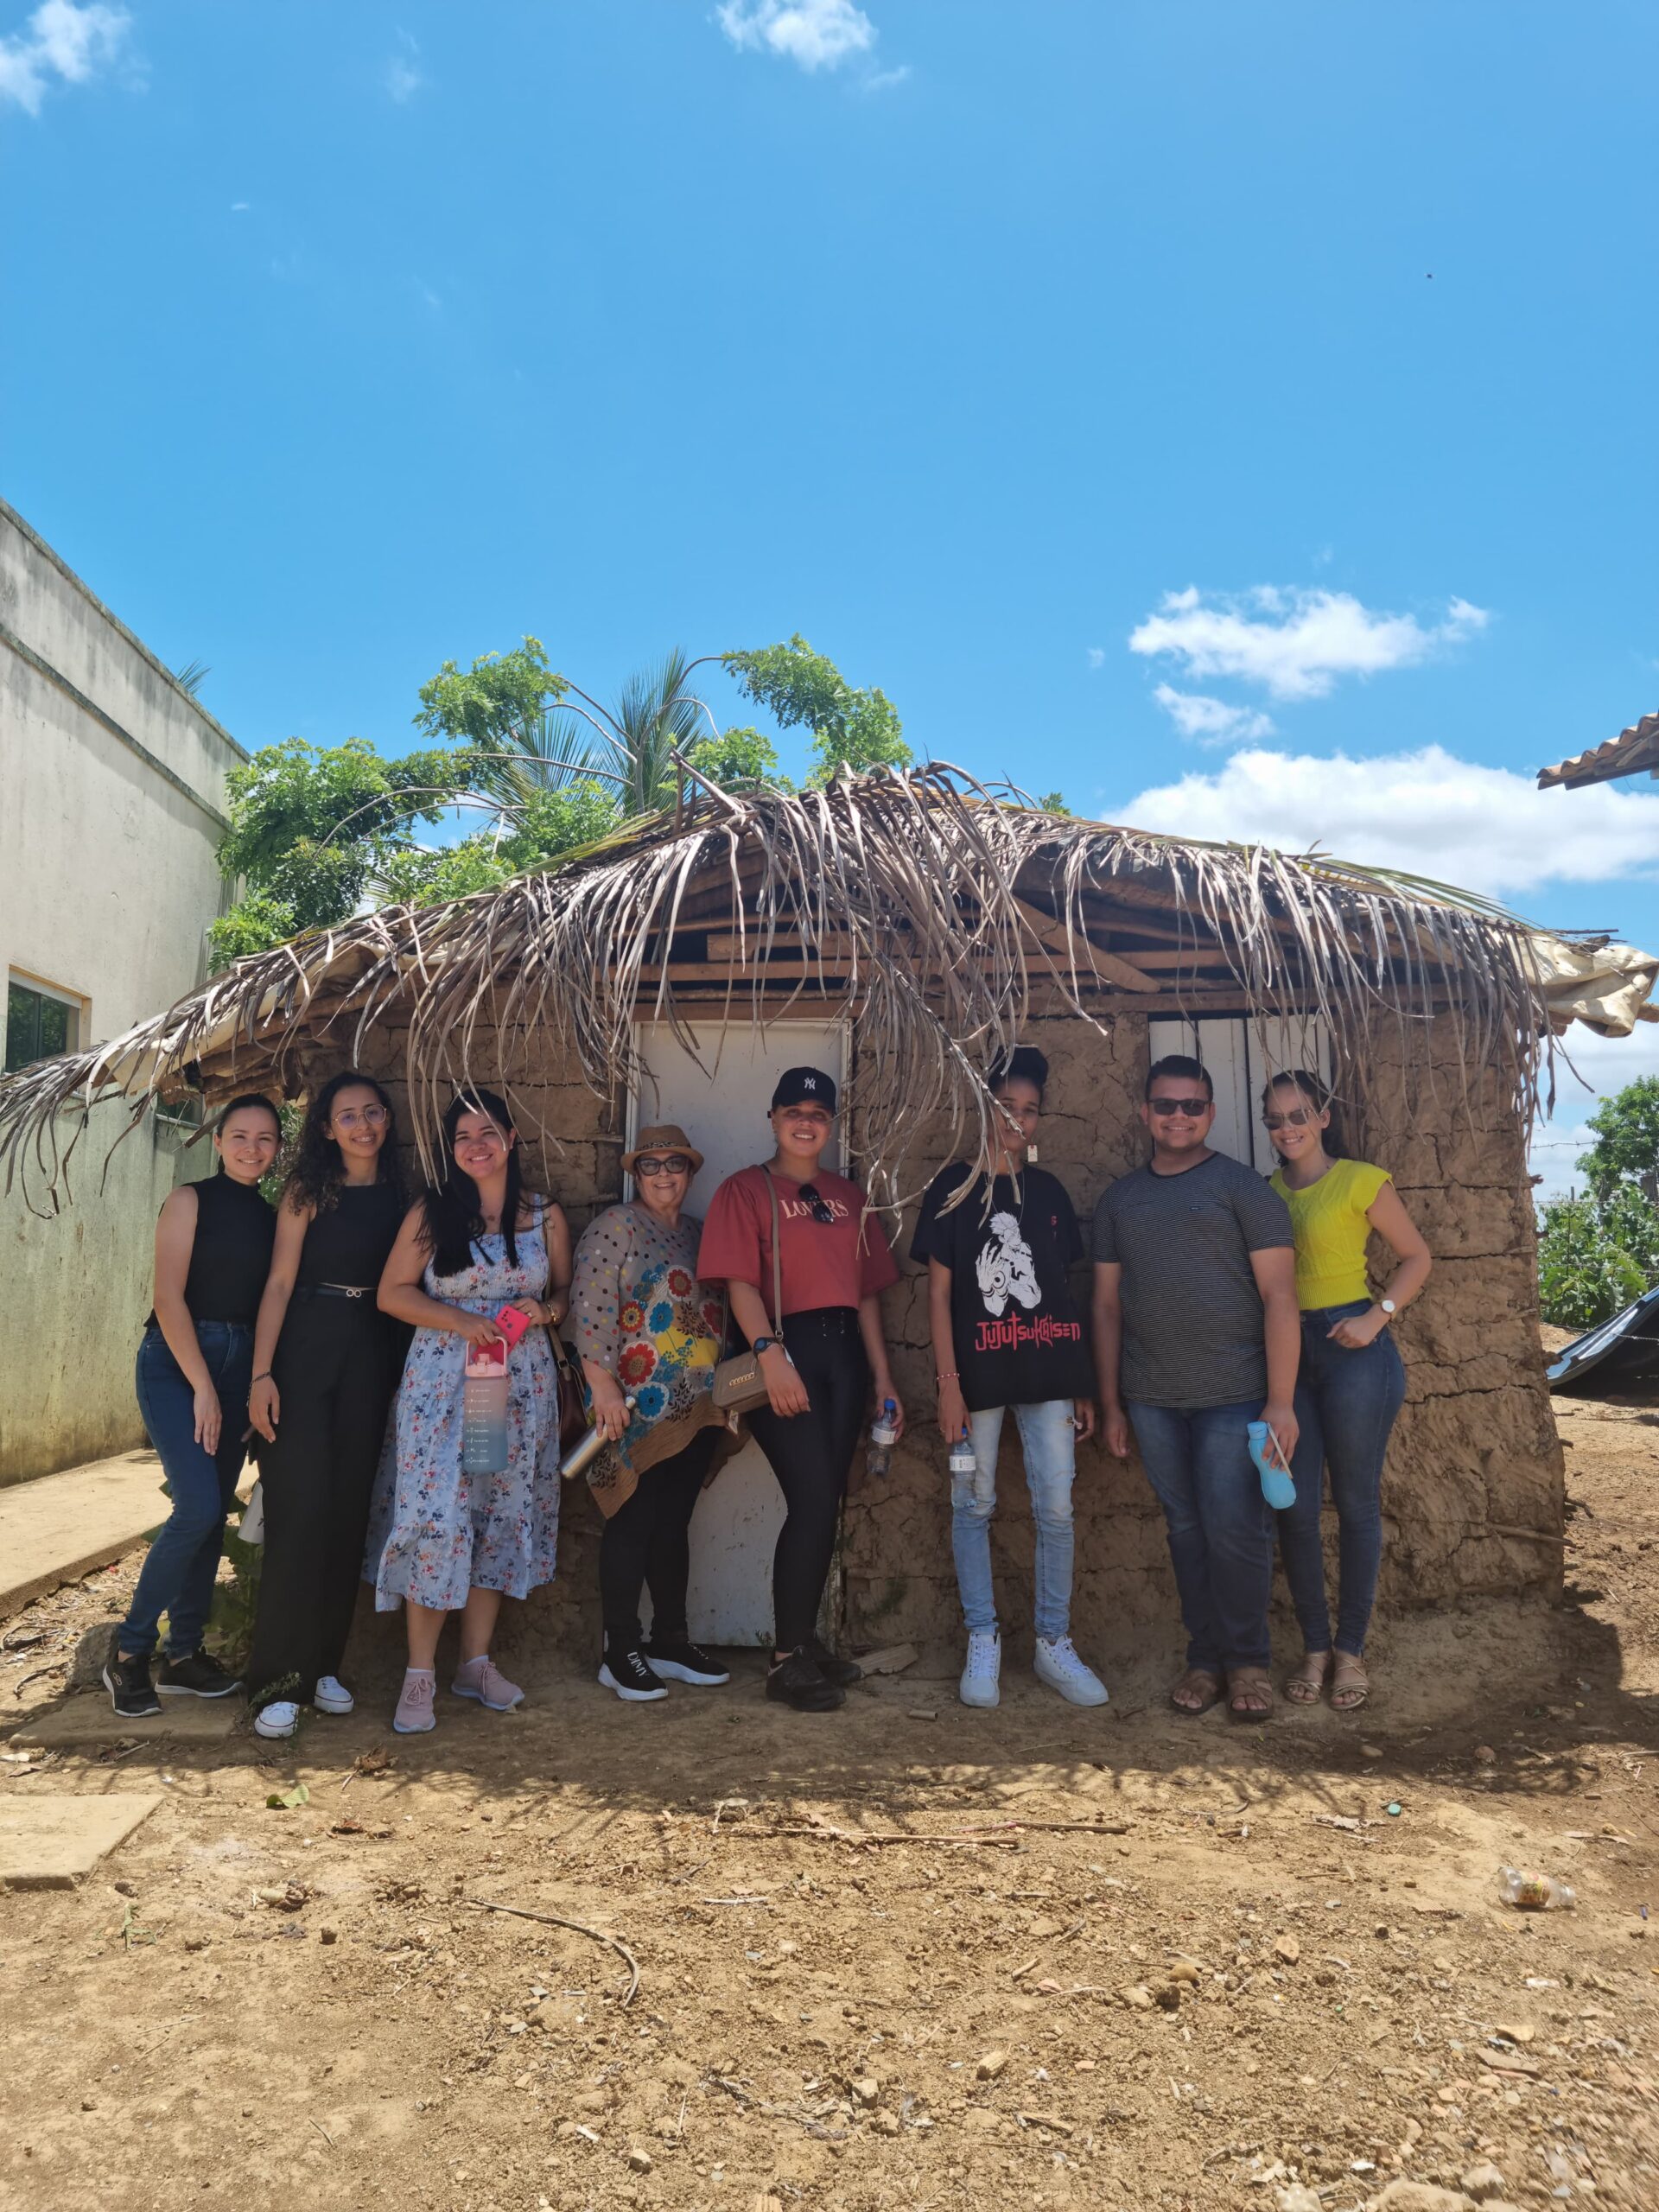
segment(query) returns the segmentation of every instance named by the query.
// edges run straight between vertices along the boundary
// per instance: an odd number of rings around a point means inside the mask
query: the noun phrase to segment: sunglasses
[[[1176,1116],[1193,1119],[1198,1118],[1210,1110],[1212,1102],[1207,1098],[1158,1096],[1148,1099],[1147,1103],[1153,1114],[1166,1117]]]
[[[1264,1127],[1271,1133],[1287,1126],[1302,1128],[1317,1118],[1316,1109],[1306,1106],[1281,1113],[1264,1112],[1262,1118]]]
[[[661,1157],[643,1155],[635,1161],[634,1173],[636,1179],[652,1179],[688,1174],[691,1170],[691,1160],[683,1154]]]
[[[814,1221],[824,1225],[834,1225],[836,1216],[832,1207],[810,1183],[799,1186],[798,1196],[804,1201]]]

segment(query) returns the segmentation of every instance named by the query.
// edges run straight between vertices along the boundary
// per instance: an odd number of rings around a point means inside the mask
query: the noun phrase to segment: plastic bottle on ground
[[[1576,1894],[1569,1885],[1554,1876],[1523,1872],[1504,1866],[1500,1873],[1500,1893],[1507,1903],[1522,1910],[1557,1910],[1575,1909],[1577,1902]]]

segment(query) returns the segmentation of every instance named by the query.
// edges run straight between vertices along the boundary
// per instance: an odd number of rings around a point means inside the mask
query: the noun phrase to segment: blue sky
[[[695,652],[767,642],[796,630],[897,702],[916,747],[1116,818],[1389,860],[1497,893],[1543,921],[1605,926],[1659,948],[1659,796],[1644,786],[1537,795],[1530,772],[1659,704],[1652,365],[1659,353],[1650,92],[1659,72],[1659,16],[1646,1],[1412,0],[1337,8],[1289,0],[492,0],[489,6],[0,0],[0,480],[9,498],[163,658],[211,664],[203,701],[251,747],[289,734],[404,745],[416,685],[437,664],[540,635],[558,667],[601,693],[671,642]],[[1599,1087],[1659,1064],[1652,1030],[1585,1057]],[[1565,1167],[1580,1093],[1540,1164]],[[715,677],[719,718],[748,719]]]

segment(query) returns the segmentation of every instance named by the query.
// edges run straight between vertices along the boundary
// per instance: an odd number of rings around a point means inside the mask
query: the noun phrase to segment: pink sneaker
[[[407,1669],[391,1725],[396,1733],[426,1732],[435,1728],[435,1675],[431,1670],[417,1670]]]
[[[478,1700],[490,1710],[505,1712],[524,1700],[524,1692],[501,1675],[486,1655],[460,1665],[452,1681],[453,1694]]]

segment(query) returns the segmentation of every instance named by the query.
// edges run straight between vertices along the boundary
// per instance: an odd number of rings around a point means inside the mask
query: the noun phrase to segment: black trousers
[[[296,1292],[272,1362],[280,1403],[276,1441],[262,1447],[259,1460],[265,1519],[264,1554],[252,1649],[245,1676],[256,1703],[277,1683],[298,1677],[282,1694],[308,1702],[319,1679],[339,1672],[350,1630],[363,1560],[372,1486],[410,1332],[375,1308],[372,1294],[358,1300]]]
[[[831,1307],[785,1316],[783,1325],[784,1342],[809,1393],[808,1412],[782,1419],[766,1404],[746,1416],[783,1491],[787,1510],[774,1554],[773,1581],[776,1649],[789,1652],[813,1636],[831,1562],[850,1465],[866,1414],[871,1375],[853,1307]]]
[[[632,1493],[605,1522],[600,1548],[599,1574],[607,1648],[625,1650],[639,1639],[639,1605],[642,1586],[649,1585],[653,1610],[652,1640],[683,1641],[688,1635],[689,1525],[721,1432],[712,1426],[700,1429],[680,1452],[641,1472]]]

